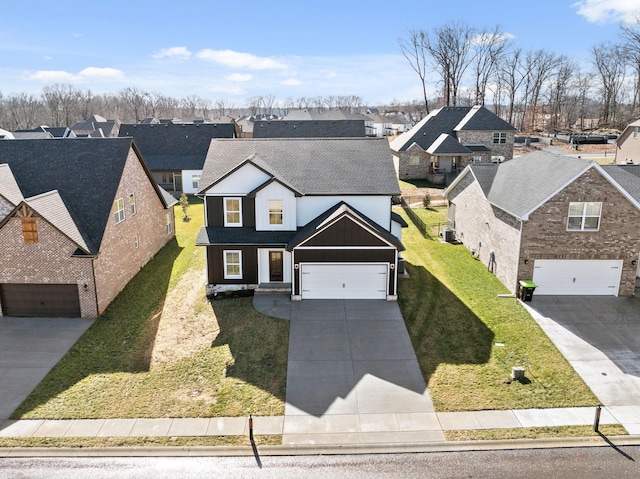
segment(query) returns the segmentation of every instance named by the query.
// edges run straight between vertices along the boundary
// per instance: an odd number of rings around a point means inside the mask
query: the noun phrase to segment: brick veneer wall
[[[532,279],[535,259],[597,259],[622,260],[623,268],[619,292],[620,296],[632,296],[634,292],[637,267],[631,264],[631,260],[638,260],[640,253],[640,236],[637,231],[640,220],[640,212],[596,170],[592,168],[534,212],[523,225],[520,270],[519,279]],[[569,202],[603,202],[599,232],[570,232],[566,230],[568,216]],[[528,264],[524,265],[524,259],[528,259]]]
[[[38,243],[24,243],[21,219],[13,217],[0,230],[0,283],[35,283],[68,284],[76,283],[78,287],[81,310],[81,316],[89,318],[96,317],[96,306],[91,260],[90,258],[72,258],[73,253],[77,250],[77,245],[70,240],[44,219],[36,217],[36,224],[38,235]],[[87,284],[86,290],[83,284]]]
[[[98,257],[94,261],[99,314],[103,312],[108,305],[135,275],[175,234],[175,225],[172,208],[165,210],[134,152],[130,150],[119,187],[115,199],[123,197],[125,205],[125,220],[116,225],[112,214],[109,218]],[[135,215],[130,214],[129,193],[135,193],[137,211]],[[166,213],[172,214],[172,232],[167,234]],[[136,249],[136,236],[138,240],[138,246]]]
[[[519,236],[519,223],[516,219],[500,210],[493,207],[485,198],[480,187],[471,174],[467,174],[449,195],[449,202],[455,206],[455,230],[456,238],[460,241],[484,264],[489,268],[510,291],[514,293],[517,275]],[[490,264],[490,251],[494,252],[495,262]]]
[[[506,142],[503,144],[493,144],[493,135],[494,131],[465,130],[457,132],[458,140],[461,144],[482,144],[489,148],[492,151],[487,155],[483,153],[483,162],[486,157],[490,161],[492,156],[504,156],[505,161],[513,159],[513,155],[515,135],[515,131],[506,131]]]

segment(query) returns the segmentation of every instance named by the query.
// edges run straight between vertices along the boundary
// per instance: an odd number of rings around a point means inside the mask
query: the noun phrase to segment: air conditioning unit
[[[445,242],[450,243],[454,242],[455,240],[454,236],[455,234],[454,230],[450,229],[445,229],[444,232],[444,238]]]

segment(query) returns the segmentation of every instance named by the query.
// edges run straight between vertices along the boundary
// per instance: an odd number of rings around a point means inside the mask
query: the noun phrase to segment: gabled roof
[[[363,138],[319,139],[258,139],[212,140],[200,181],[200,193],[206,192],[210,187],[236,170],[248,160],[259,161],[262,169],[303,195],[399,195],[399,188],[387,140],[383,138]]]
[[[41,210],[45,199],[50,200],[53,196],[43,196],[41,202],[38,195],[47,194],[55,191],[68,212],[68,216],[76,226],[85,245],[91,254],[96,254],[99,250],[106,226],[111,218],[111,210],[130,150],[133,149],[137,156],[141,157],[134,143],[127,138],[86,139],[68,138],[63,139],[1,141],[0,146],[0,163],[7,164],[24,198],[35,200]],[[145,164],[140,161],[150,183],[155,189],[162,204],[166,207],[166,201],[152,178]],[[51,218],[51,213],[44,207]]]
[[[15,206],[24,200],[22,193],[8,164],[0,164],[0,196],[4,197],[8,201]]]
[[[119,122],[116,120],[108,120],[99,115],[94,115],[89,118],[81,122],[77,122],[69,128],[78,136],[82,135],[87,136],[87,135],[95,137],[99,136],[112,137],[117,136]]]
[[[432,155],[469,155],[473,152],[461,144],[454,138],[450,134],[442,133],[432,144],[426,151]]]
[[[464,130],[495,131],[515,130],[515,128],[482,106],[472,107],[444,107],[433,111],[410,130],[401,135],[390,143],[392,151],[405,151],[414,143],[421,147],[425,151],[444,133],[456,138],[456,132]]]
[[[602,168],[634,198],[640,203],[640,165],[603,165]]]
[[[618,179],[626,180],[628,185],[635,184],[640,195],[640,182],[636,182],[632,175],[615,166],[604,168],[592,161],[555,154],[544,151],[535,151],[510,161],[498,164],[477,164],[469,165],[444,192],[445,197],[469,174],[473,174],[488,201],[495,206],[519,219],[525,219],[540,206],[591,168],[595,168],[615,187],[639,209],[640,204]]]
[[[346,216],[355,220],[362,227],[366,228],[386,242],[402,251],[405,249],[403,245],[398,238],[369,218],[343,201],[332,207],[302,227],[287,245],[287,250],[291,251],[296,247],[303,243],[316,234],[333,224],[338,220]]]
[[[253,125],[253,138],[314,138],[361,137],[365,137],[365,129],[364,120],[305,120],[299,121],[273,120],[271,121],[255,121]]]
[[[155,171],[166,170],[201,170],[212,138],[235,138],[235,125],[231,123],[216,123],[176,124],[172,123],[150,124],[134,124],[121,124],[118,137],[133,137],[150,169]]]

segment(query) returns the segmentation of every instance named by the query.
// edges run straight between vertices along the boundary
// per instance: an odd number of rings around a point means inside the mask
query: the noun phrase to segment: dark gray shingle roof
[[[317,120],[295,121],[273,120],[271,121],[255,121],[253,127],[253,138],[313,138],[322,137],[326,138],[349,137],[365,137],[365,131],[364,120]]]
[[[296,235],[296,231],[256,231],[255,228],[245,227],[238,228],[218,227],[202,227],[199,232],[196,242],[198,246],[215,245],[274,245],[284,246]]]
[[[230,172],[249,160],[257,156],[277,178],[304,195],[400,195],[399,188],[387,140],[383,138],[378,139],[364,138],[332,139],[258,139],[212,140],[200,182],[202,193]]]
[[[635,200],[640,202],[640,165],[605,165],[601,167],[607,173],[629,193]]]

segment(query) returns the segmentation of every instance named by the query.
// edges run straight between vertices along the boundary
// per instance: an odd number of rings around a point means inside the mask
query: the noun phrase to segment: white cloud
[[[46,82],[80,83],[91,80],[110,79],[118,79],[124,77],[124,73],[120,70],[112,68],[106,68],[88,67],[76,74],[70,72],[55,70],[42,70],[26,74],[26,78],[32,80],[38,80]]]
[[[250,74],[232,73],[234,74],[229,75],[225,77],[225,80],[232,82],[247,82],[252,80],[253,76]]]
[[[288,79],[281,82],[282,85],[289,86],[297,86],[301,85],[302,82],[301,81],[297,79],[291,78],[292,79]]]
[[[217,93],[222,93],[236,95],[241,95],[246,93],[245,90],[237,86],[213,85],[215,86],[208,86],[206,89],[209,91]]]
[[[120,70],[112,68],[107,68],[88,67],[79,72],[78,78],[83,80],[91,78],[116,79],[124,77],[124,73]]]
[[[577,9],[578,14],[583,16],[588,21],[592,23],[597,23],[634,22],[637,14],[640,14],[640,0],[581,0],[571,5]]]
[[[238,52],[231,50],[216,50],[206,49],[196,53],[198,58],[227,66],[232,68],[241,69],[259,70],[282,69],[286,68],[285,64],[272,58],[266,57],[259,57],[248,53]]]
[[[161,49],[151,57],[158,59],[169,58],[179,60],[188,60],[192,54],[186,47],[171,47],[169,48]]]
[[[326,74],[326,78],[330,79],[339,77],[338,76],[338,74],[334,72],[329,72],[331,73]]]

